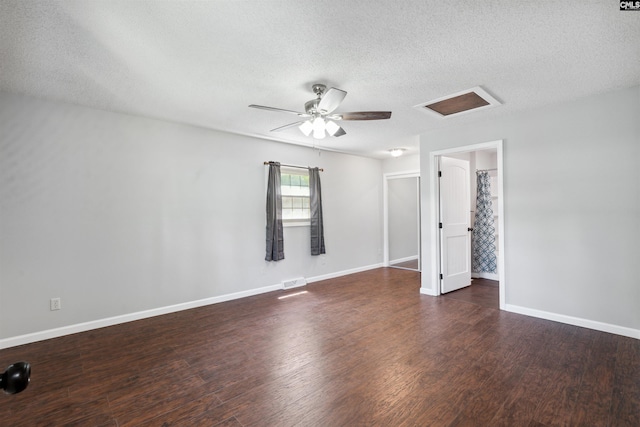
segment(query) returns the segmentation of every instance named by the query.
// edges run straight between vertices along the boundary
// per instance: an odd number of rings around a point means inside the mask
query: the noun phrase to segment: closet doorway
[[[420,253],[421,249],[420,214],[420,182],[419,171],[385,174],[383,191],[384,207],[384,266],[412,270],[421,272],[421,258]]]
[[[505,304],[504,255],[504,216],[503,212],[504,200],[502,188],[503,167],[502,156],[502,140],[430,153],[433,167],[434,196],[431,200],[432,207],[436,220],[431,231],[437,239],[431,262],[436,271],[434,279],[437,284],[437,294],[443,294],[452,288],[445,289],[446,276],[450,275],[452,267],[459,267],[460,272],[467,267],[471,272],[471,276],[477,283],[494,281],[499,289],[499,305],[502,309]],[[443,235],[440,225],[443,212],[443,191],[448,191],[439,185],[441,178],[439,174],[441,164],[445,158],[467,163],[469,172],[469,198],[467,220],[469,225],[468,248],[469,257],[462,264],[459,259],[449,260],[446,239],[449,235]],[[476,223],[479,176],[491,185],[485,189],[483,197],[490,207],[490,213],[480,211],[480,214],[490,218],[490,227],[494,227],[491,241],[495,248],[494,268],[488,268],[480,264],[481,257],[486,261],[486,254],[481,249],[487,246],[479,232],[481,230],[486,239],[488,231],[486,227],[473,231]],[[478,218],[478,224],[482,226],[483,218]],[[467,278],[469,285],[473,283]]]

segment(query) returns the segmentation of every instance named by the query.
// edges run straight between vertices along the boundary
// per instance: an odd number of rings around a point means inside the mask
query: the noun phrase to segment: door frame
[[[418,247],[419,269],[421,272],[423,263],[422,257],[421,236],[421,229],[420,194],[420,188],[421,184],[420,179],[420,170],[411,170],[409,171],[387,173],[383,174],[383,258],[383,267],[390,267],[389,252],[389,222],[388,189],[388,183],[390,179],[413,178],[417,178],[418,188],[416,197],[418,198],[418,225]]]
[[[430,261],[432,286],[431,290],[435,296],[441,295],[440,272],[441,249],[439,227],[439,208],[440,198],[438,181],[439,161],[440,157],[448,154],[472,152],[490,149],[496,149],[497,155],[497,166],[499,187],[498,192],[498,247],[500,248],[498,256],[499,296],[500,309],[504,310],[506,305],[505,296],[506,285],[505,268],[505,243],[504,208],[504,179],[503,156],[503,139],[476,144],[429,152],[430,176],[430,203],[431,223],[426,225],[431,230],[431,257]]]

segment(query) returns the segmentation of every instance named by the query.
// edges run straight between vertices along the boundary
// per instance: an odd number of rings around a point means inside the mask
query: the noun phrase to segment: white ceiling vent
[[[456,116],[470,112],[493,107],[501,104],[500,102],[480,87],[474,87],[474,88],[463,91],[414,106],[418,109],[441,118]]]

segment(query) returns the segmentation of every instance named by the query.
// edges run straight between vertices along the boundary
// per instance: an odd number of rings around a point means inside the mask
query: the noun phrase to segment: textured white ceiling
[[[252,103],[302,111],[305,102],[314,97],[309,87],[317,81],[349,92],[339,111],[392,110],[391,120],[342,123],[348,135],[318,141],[317,146],[379,158],[392,146],[418,147],[413,136],[432,129],[640,84],[640,12],[622,12],[616,0],[519,2],[511,0],[490,1],[360,0],[211,1],[1,0],[0,5],[0,90],[206,127],[307,145],[314,142],[294,128],[277,134],[268,130],[297,120],[295,116],[247,108]],[[436,118],[414,109],[414,105],[480,85],[504,104],[499,107],[450,119]]]

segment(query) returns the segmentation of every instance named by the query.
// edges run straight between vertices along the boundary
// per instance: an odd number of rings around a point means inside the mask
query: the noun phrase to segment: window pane
[[[281,189],[283,212],[282,210],[283,219],[287,221],[308,221],[310,217],[309,203],[309,179],[307,170],[295,170],[286,170],[281,172]]]
[[[284,210],[284,208],[282,213],[283,215],[283,220],[294,219],[295,219],[295,217],[292,212],[291,210]]]

